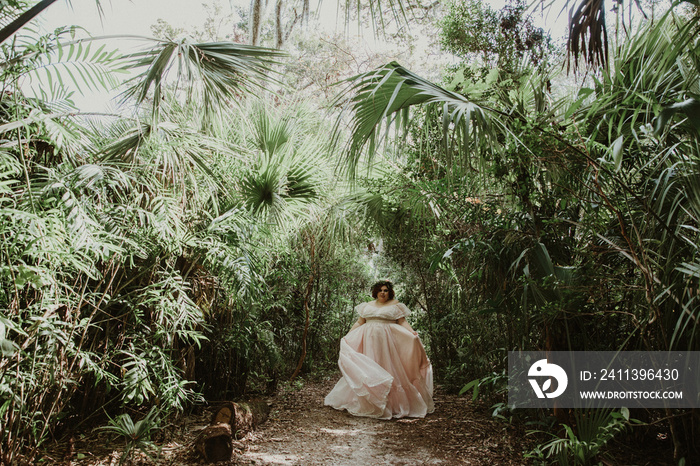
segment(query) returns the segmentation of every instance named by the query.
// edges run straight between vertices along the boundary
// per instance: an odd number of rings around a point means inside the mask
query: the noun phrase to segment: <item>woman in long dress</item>
[[[355,309],[360,316],[347,335],[342,338],[339,357],[339,366],[343,376],[325,399],[324,404],[340,410],[345,409],[353,415],[385,419],[407,417],[422,417],[434,411],[432,366],[417,334],[405,319],[411,313],[406,306],[395,299],[391,282],[381,281],[372,286],[372,295],[376,301],[360,304]]]

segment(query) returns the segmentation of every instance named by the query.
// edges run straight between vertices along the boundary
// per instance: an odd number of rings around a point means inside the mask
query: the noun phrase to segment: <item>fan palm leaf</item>
[[[468,164],[470,149],[478,152],[478,144],[484,143],[492,149],[496,148],[495,127],[499,123],[493,119],[495,112],[474,102],[470,101],[467,97],[440,87],[411,72],[394,61],[375,70],[350,78],[349,88],[339,96],[338,101],[347,98],[352,115],[350,123],[351,134],[346,162],[350,175],[353,176],[366,150],[368,166],[377,148],[385,140],[393,124],[396,128],[406,130],[410,122],[408,110],[413,106],[426,105],[429,117],[438,120],[443,131],[443,142],[449,154],[454,145],[466,157],[461,163]],[[339,118],[336,128],[337,135],[342,121]]]
[[[326,154],[325,142],[316,137],[319,129],[308,122],[316,120],[314,115],[294,105],[287,111],[280,111],[270,103],[261,101],[253,104],[248,110],[246,127],[251,129],[242,136],[244,142],[252,151],[254,164],[243,177],[240,189],[241,200],[248,209],[257,215],[266,216],[268,223],[279,226],[307,216],[309,206],[323,196],[330,177]]]
[[[323,190],[322,185],[322,179],[327,171],[323,164],[315,163],[314,156],[316,151],[311,149],[317,146],[311,142],[298,148],[290,148],[282,152],[278,156],[261,161],[260,167],[244,178],[241,187],[241,194],[247,207],[256,214],[267,215],[268,223],[280,225],[292,220],[296,217],[303,216],[303,208],[319,198]]]
[[[252,139],[251,143],[253,147],[271,157],[293,137],[294,127],[294,122],[285,116],[273,115],[271,105],[264,105],[259,100],[253,107],[250,122]]]
[[[124,100],[134,98],[137,104],[142,104],[152,91],[152,101],[154,114],[159,113],[164,93],[164,86],[169,74],[175,69],[174,81],[186,88],[186,99],[198,102],[207,114],[216,113],[242,94],[251,93],[256,89],[263,89],[266,83],[276,81],[269,75],[273,73],[272,67],[283,54],[276,50],[239,44],[231,42],[191,43],[186,39],[178,40],[159,40],[143,38],[155,43],[155,47],[126,56],[129,66],[135,70],[143,69],[142,73],[131,79],[128,87],[122,95]]]
[[[230,153],[226,145],[214,138],[203,135],[194,129],[181,122],[162,121],[155,124],[142,120],[129,124],[122,122],[114,126],[115,137],[103,145],[96,144],[96,149],[102,161],[120,165],[149,165],[164,179],[168,179],[172,185],[183,185],[187,179],[190,187],[196,187],[197,183],[206,183],[225,193],[227,189],[223,180],[212,168],[211,153]],[[197,180],[193,177],[198,173],[205,176]]]

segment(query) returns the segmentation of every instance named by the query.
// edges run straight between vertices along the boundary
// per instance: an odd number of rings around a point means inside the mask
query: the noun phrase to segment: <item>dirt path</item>
[[[357,417],[323,406],[323,399],[336,380],[307,382],[295,390],[282,390],[272,400],[270,418],[256,430],[234,444],[234,458],[218,465],[359,465],[527,465],[523,452],[527,450],[524,427],[491,418],[488,406],[475,406],[469,398],[445,394],[438,387],[435,393],[436,411],[423,419],[404,419],[385,421]],[[78,433],[57,443],[50,442],[42,453],[41,464],[76,466],[116,466],[124,453],[124,443],[97,428]],[[204,463],[193,451],[193,440],[208,423],[212,413],[207,409],[198,415],[189,416],[161,429],[154,440],[159,449],[155,457],[147,458],[141,451],[135,454],[131,465],[159,465],[180,466]],[[640,441],[634,444],[615,442],[607,464],[674,465],[671,454],[672,447],[667,432],[660,432],[655,441]]]
[[[219,464],[254,465],[462,465],[523,465],[523,433],[511,425],[491,418],[487,406],[475,407],[469,398],[445,394],[437,387],[435,395],[436,411],[423,419],[403,419],[386,421],[357,417],[323,406],[323,399],[337,380],[306,382],[297,390],[283,390],[273,398],[269,419],[256,430],[234,444],[234,457],[231,461]],[[118,464],[125,445],[98,429],[72,437],[71,442],[51,445],[44,453],[43,464],[60,464],[74,466],[110,466]],[[181,465],[204,464],[191,448],[197,432],[206,426],[211,415],[208,411],[196,416],[189,416],[162,430],[154,441],[160,448],[158,456],[149,459],[140,452],[136,453],[132,465]]]
[[[386,421],[357,417],[323,406],[323,399],[334,384],[335,380],[318,383],[309,383],[301,390],[283,394],[275,400],[268,422],[259,428],[240,453],[239,460],[244,464],[269,465],[450,465],[523,464],[520,436],[511,431],[508,425],[494,420],[473,408],[468,397],[448,396],[436,390],[436,412],[423,419],[405,419]]]

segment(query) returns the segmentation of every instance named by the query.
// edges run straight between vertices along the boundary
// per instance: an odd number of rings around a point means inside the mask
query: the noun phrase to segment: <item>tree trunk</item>
[[[302,17],[302,24],[304,27],[308,27],[309,22],[310,10],[310,0],[303,0]]]
[[[284,41],[282,21],[282,0],[277,0],[275,7],[275,36],[276,48],[280,50],[282,46]]]
[[[262,0],[251,0],[250,13],[250,45],[258,45],[261,20],[262,16]]]
[[[309,303],[313,289],[315,274],[315,237],[311,235],[310,242],[310,260],[311,264],[310,269],[310,274],[306,289],[304,301],[305,317],[305,325],[302,340],[302,352],[296,368],[289,380],[294,380],[301,370],[307,351],[307,338],[310,321],[310,314]]]

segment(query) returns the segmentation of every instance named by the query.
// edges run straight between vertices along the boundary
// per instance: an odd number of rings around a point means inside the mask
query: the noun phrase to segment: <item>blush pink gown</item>
[[[434,411],[433,394],[433,370],[420,339],[405,328],[397,324],[395,320],[410,315],[409,309],[402,303],[378,306],[373,302],[360,304],[356,309],[357,313],[366,319],[366,323],[349,332],[341,341],[339,366],[343,376],[329,394],[325,397],[324,404],[340,410],[345,409],[353,415],[385,419],[408,417],[422,417]]]

